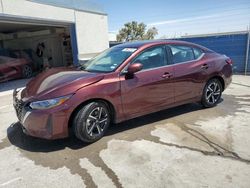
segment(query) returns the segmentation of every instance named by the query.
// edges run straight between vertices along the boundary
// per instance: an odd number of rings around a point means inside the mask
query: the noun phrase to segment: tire
[[[23,78],[28,78],[32,77],[33,72],[31,67],[29,65],[25,65],[22,70]]]
[[[107,130],[110,124],[111,117],[109,109],[105,103],[101,102],[92,102],[82,107],[76,114],[73,120],[73,130],[76,137],[82,141],[88,143],[92,143],[98,140],[103,137],[103,136]]]
[[[216,79],[210,79],[206,84],[204,88],[201,102],[204,107],[208,108],[213,107],[217,105],[221,98],[222,92],[222,86],[221,82],[218,79],[214,78]]]

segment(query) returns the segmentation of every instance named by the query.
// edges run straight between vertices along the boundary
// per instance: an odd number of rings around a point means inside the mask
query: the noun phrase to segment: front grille
[[[18,119],[21,121],[22,119],[22,111],[24,107],[24,103],[20,100],[19,100],[16,98],[14,98],[15,102],[15,105],[14,105]]]

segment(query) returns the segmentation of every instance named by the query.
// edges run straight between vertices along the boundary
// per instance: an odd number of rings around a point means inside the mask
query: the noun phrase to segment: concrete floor
[[[250,84],[250,77],[240,76],[234,76],[233,82],[223,95],[223,100],[217,107],[210,109],[204,109],[196,104],[189,104],[125,122],[111,127],[106,136],[95,144],[85,145],[73,138],[54,141],[47,141],[33,138],[23,135],[12,107],[11,87],[6,89],[0,83],[0,102],[0,187],[108,187],[186,187],[233,187],[250,187]],[[9,85],[17,86],[16,80]],[[23,88],[23,80],[19,83]]]

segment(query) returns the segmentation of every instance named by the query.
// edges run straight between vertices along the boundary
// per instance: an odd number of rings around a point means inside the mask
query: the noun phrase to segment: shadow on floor
[[[47,140],[36,138],[29,136],[25,135],[22,130],[21,126],[19,122],[11,125],[7,130],[7,134],[9,142],[14,145],[21,149],[32,152],[49,152],[61,150],[67,147],[74,150],[82,148],[91,145],[83,143],[77,139],[72,135],[68,138],[56,140]],[[183,114],[195,111],[201,110],[204,108],[198,104],[188,104],[165,110],[155,113],[134,119],[126,121],[122,123],[111,125],[105,136],[111,136],[124,131],[131,129],[138,128],[138,127],[153,123],[166,119]]]

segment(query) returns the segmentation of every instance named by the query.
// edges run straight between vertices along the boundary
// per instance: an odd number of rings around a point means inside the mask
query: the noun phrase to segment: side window
[[[193,48],[195,59],[198,59],[203,53],[203,51],[197,48]]]
[[[132,63],[141,63],[143,66],[143,70],[160,67],[166,65],[165,58],[165,56],[166,52],[164,47],[162,46],[157,46],[159,47],[155,47],[148,49],[147,49],[144,51],[138,56],[134,59]]]
[[[195,59],[193,51],[194,50],[190,47],[187,46],[173,45],[168,46],[170,47],[172,54],[172,60],[174,64],[188,61],[191,61]]]

